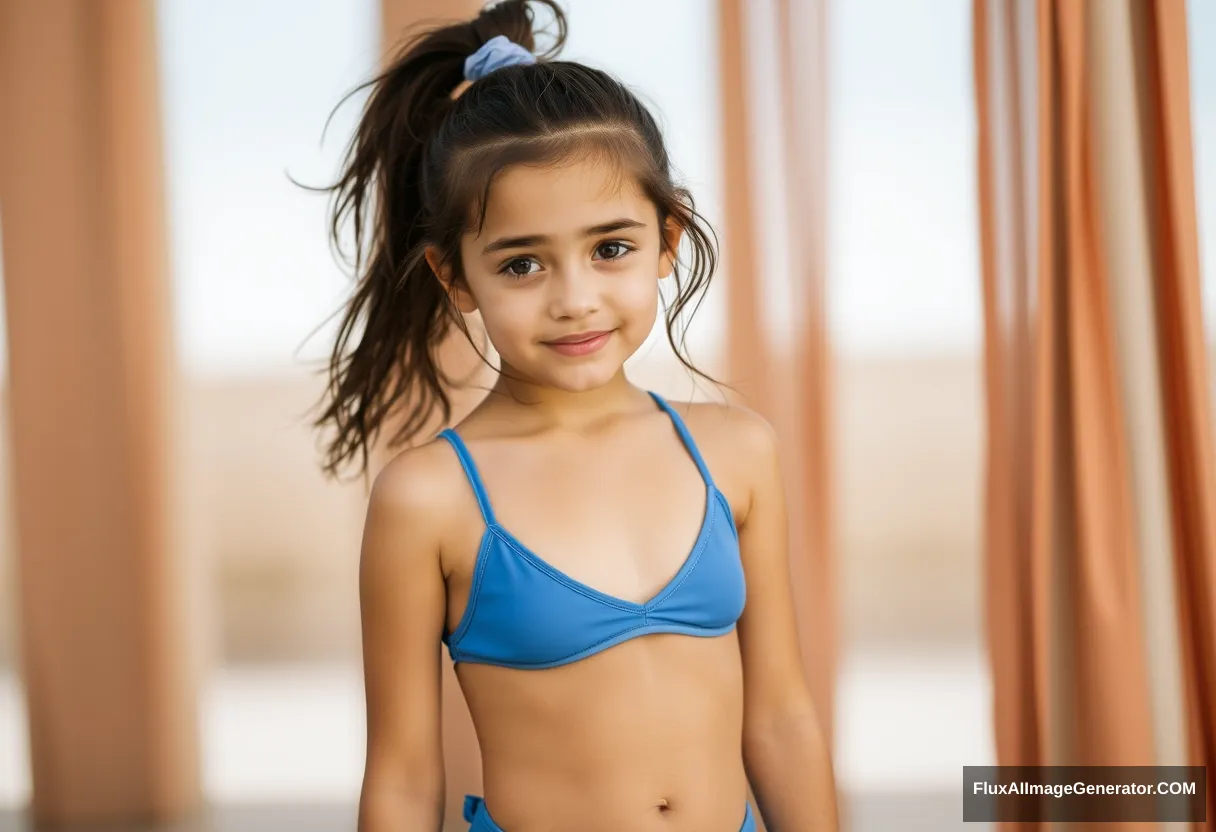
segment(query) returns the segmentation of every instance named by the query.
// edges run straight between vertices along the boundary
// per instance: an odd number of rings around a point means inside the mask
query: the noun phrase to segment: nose
[[[570,265],[559,270],[551,282],[552,290],[550,298],[550,314],[557,320],[575,320],[583,318],[598,311],[601,303],[600,292],[600,277],[593,269],[579,265]]]

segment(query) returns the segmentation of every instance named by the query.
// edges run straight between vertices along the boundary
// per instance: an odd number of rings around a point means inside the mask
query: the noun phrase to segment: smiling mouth
[[[614,330],[581,333],[542,343],[561,354],[569,356],[585,355],[596,351],[606,343]]]
[[[551,340],[544,343],[551,345],[581,343],[608,334],[608,331],[590,331]]]

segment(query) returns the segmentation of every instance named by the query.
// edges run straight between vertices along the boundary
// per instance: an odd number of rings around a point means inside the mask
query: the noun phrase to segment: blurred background
[[[350,283],[326,246],[326,199],[298,188],[287,177],[318,186],[332,178],[363,99],[356,95],[321,129],[340,97],[373,73],[381,53],[381,9],[378,0],[160,0],[154,3],[175,364],[172,445],[174,557],[190,565],[200,671],[198,714],[203,789],[208,800],[246,813],[251,828],[351,829],[363,765],[364,733],[356,569],[365,501],[363,483],[329,483],[320,475],[317,440],[303,415],[324,389],[317,371],[334,334],[326,319],[343,301]],[[849,0],[830,4],[826,18],[826,300],[833,359],[832,424],[838,653],[834,751],[838,782],[856,829],[952,828],[961,821],[960,766],[996,763],[981,609],[984,422],[983,319],[978,222],[971,0]],[[564,56],[609,69],[651,102],[666,131],[675,163],[706,215],[718,226],[725,212],[716,5],[709,0],[567,0],[571,36]],[[7,338],[0,337],[0,745],[0,829],[18,829],[32,788],[15,579],[16,535],[11,510]],[[1216,247],[1216,3],[1192,0],[1187,5],[1194,149],[1209,367],[1216,367],[1216,294],[1210,262]],[[724,367],[725,291],[720,280],[689,330],[691,354],[713,373]],[[659,338],[632,362],[635,379],[678,398],[697,393]],[[762,269],[789,272],[792,248],[779,201],[760,198]],[[762,55],[775,37],[771,0],[747,2],[747,40]],[[773,103],[776,67],[752,64],[746,87],[760,109]],[[761,195],[782,172],[761,166],[753,186]],[[773,296],[769,316],[780,328],[784,307]],[[771,135],[752,139],[764,155]]]

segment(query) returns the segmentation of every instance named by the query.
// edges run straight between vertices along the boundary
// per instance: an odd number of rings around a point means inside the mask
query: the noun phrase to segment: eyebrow
[[[483,249],[483,255],[506,249],[535,246],[550,242],[551,238],[543,235],[531,235],[496,239],[490,243]],[[587,228],[581,232],[584,237],[594,236],[631,228],[645,228],[645,223],[626,218],[621,218],[609,222]]]

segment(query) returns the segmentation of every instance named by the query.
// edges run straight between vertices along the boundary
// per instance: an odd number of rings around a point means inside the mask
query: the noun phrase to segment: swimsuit
[[[716,488],[704,462],[682,420],[667,403],[652,392],[654,399],[669,414],[706,484],[706,505],[700,532],[686,560],[671,580],[645,604],[619,599],[581,583],[547,563],[496,522],[488,496],[467,447],[452,429],[440,433],[453,446],[475,493],[486,525],[474,568],[468,602],[457,628],[443,636],[453,662],[473,662],[527,669],[550,668],[582,659],[629,639],[652,633],[680,633],[697,636],[717,636],[730,632],[743,609],[746,594],[733,515],[725,496]]]
[[[475,494],[485,525],[474,568],[468,602],[455,631],[442,634],[453,662],[481,663],[521,669],[552,668],[582,659],[628,640],[652,633],[675,633],[704,637],[720,636],[731,631],[744,608],[745,584],[733,514],[724,495],[718,490],[684,422],[664,399],[652,392],[651,397],[668,416],[700,473],[706,488],[705,512],[695,543],[677,573],[649,600],[641,604],[611,596],[574,579],[539,557],[496,521],[486,490],[467,447],[456,432],[448,428],[439,434],[452,445]],[[467,796],[464,815],[476,832],[500,832],[479,797]],[[749,806],[742,830],[755,829]]]

